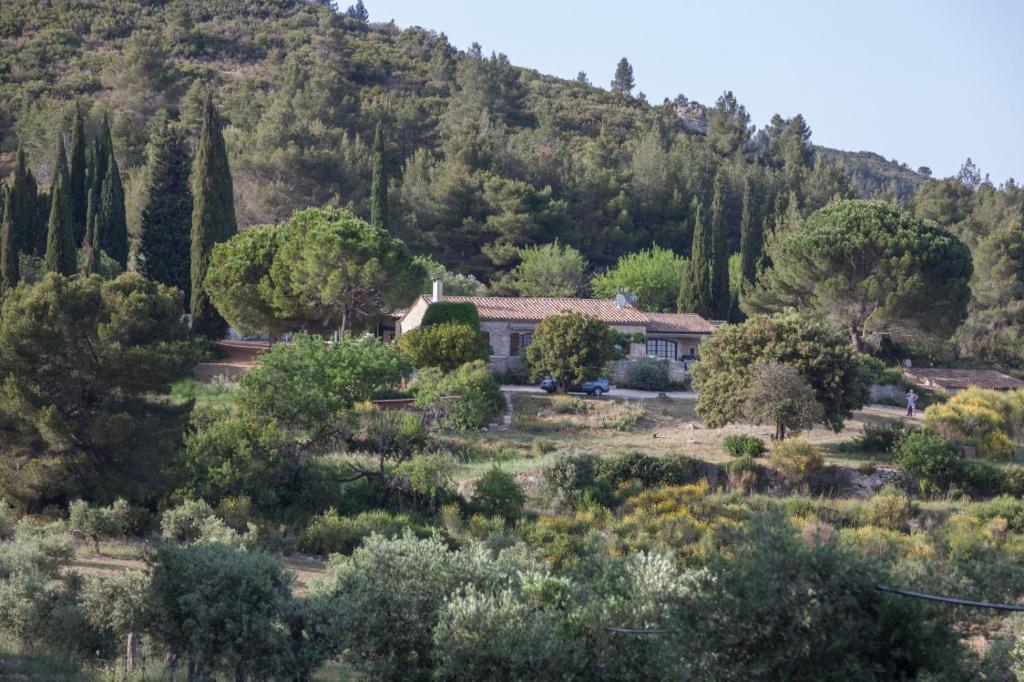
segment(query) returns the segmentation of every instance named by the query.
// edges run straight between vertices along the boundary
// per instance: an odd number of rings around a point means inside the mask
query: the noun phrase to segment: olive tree
[[[526,361],[533,379],[550,376],[557,381],[560,391],[564,392],[570,384],[582,382],[597,377],[611,359],[614,342],[613,332],[606,323],[595,317],[567,311],[544,319],[535,329],[530,343],[526,350]]]
[[[761,274],[753,290],[744,297],[743,306],[747,314],[775,312],[791,307],[806,311],[814,311],[845,329],[857,350],[863,352],[869,337],[883,333],[897,338],[921,334],[936,338],[947,338],[965,319],[970,298],[969,282],[973,269],[970,251],[957,237],[931,222],[919,218],[889,203],[874,201],[848,200],[832,204],[813,213],[801,228],[787,233],[766,251],[771,267]]]
[[[823,419],[823,410],[817,402],[813,388],[794,366],[769,361],[760,363],[752,370],[743,405],[743,416],[753,424],[772,424],[775,428],[774,438],[779,441],[785,440],[788,432],[798,432],[812,427]]]

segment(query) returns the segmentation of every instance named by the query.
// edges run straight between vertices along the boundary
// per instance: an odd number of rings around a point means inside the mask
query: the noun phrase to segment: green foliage
[[[19,269],[18,246],[17,242],[18,236],[14,229],[13,216],[13,205],[16,201],[12,199],[13,193],[7,190],[6,183],[0,189],[0,202],[3,206],[2,221],[0,225],[0,292],[17,286],[20,279]]]
[[[336,554],[351,555],[370,535],[378,535],[384,538],[393,539],[399,537],[407,530],[423,530],[405,513],[392,514],[383,510],[376,510],[361,513],[353,517],[340,516],[333,508],[311,520],[299,539],[299,547],[301,551],[325,556]]]
[[[68,509],[68,528],[73,532],[77,532],[93,540],[95,553],[99,553],[99,541],[101,537],[114,537],[123,536],[127,530],[130,519],[130,510],[127,501],[122,498],[117,500],[107,507],[91,506],[84,500],[76,500],[71,502]]]
[[[189,270],[191,246],[191,214],[193,199],[189,183],[190,155],[186,140],[180,129],[165,117],[159,121],[147,147],[146,184],[146,202],[141,214],[138,254],[141,262],[139,269],[147,278],[182,290],[185,300],[190,300],[191,276]]]
[[[725,321],[729,317],[731,303],[729,279],[729,256],[728,241],[722,203],[722,180],[720,174],[715,177],[711,206],[712,274],[712,284],[713,314],[706,316]]]
[[[470,325],[476,332],[480,331],[480,321],[479,312],[472,302],[460,302],[440,301],[430,304],[424,314],[421,327],[429,327],[435,325],[451,324]]]
[[[753,490],[757,483],[758,477],[760,470],[752,454],[743,454],[724,464],[724,469],[731,488],[741,490]]]
[[[105,165],[105,171],[99,196],[99,206],[96,212],[91,245],[97,255],[101,251],[117,262],[122,270],[127,268],[129,249],[129,242],[124,190],[118,165],[115,158],[113,148],[110,148]]]
[[[889,203],[845,200],[820,210],[807,219],[804,229],[787,234],[767,252],[773,266],[766,271],[744,303],[747,312],[775,312],[792,305],[814,310],[848,331],[858,350],[863,352],[867,339],[882,329],[888,331],[896,327],[942,338],[948,337],[965,318],[970,295],[968,284],[973,269],[968,248],[953,235],[930,222],[921,220]]]
[[[503,411],[506,405],[498,383],[480,360],[465,364],[446,374],[435,368],[429,368],[418,372],[412,385],[417,407],[425,408],[449,428],[461,431],[476,429],[486,425]]]
[[[908,430],[902,421],[893,420],[877,424],[869,423],[864,424],[861,435],[857,437],[856,444],[859,449],[872,453],[891,453],[896,444]]]
[[[558,382],[563,393],[567,385],[598,377],[611,357],[613,341],[610,327],[599,319],[572,312],[546,317],[534,330],[531,342],[526,351],[526,361],[533,379],[538,380],[544,376],[551,376]]]
[[[742,413],[753,368],[760,362],[773,362],[794,366],[814,390],[816,401],[824,410],[824,424],[837,432],[854,411],[867,402],[867,386],[861,373],[861,365],[845,338],[822,325],[790,313],[771,317],[757,315],[740,325],[725,325],[701,345],[701,359],[693,367],[694,387],[699,393],[697,409],[705,423],[712,427],[718,427],[736,420]]]
[[[69,193],[65,150],[63,138],[59,133],[56,157],[53,167],[53,179],[50,190],[50,208],[45,251],[45,270],[49,272],[70,276],[77,272],[77,252],[74,240],[74,226]]]
[[[584,491],[592,485],[596,479],[596,458],[589,455],[565,455],[559,457],[540,472],[540,491],[543,499],[551,506],[557,509],[572,509],[582,498]]]
[[[613,80],[611,82],[611,90],[616,93],[629,96],[635,85],[632,66],[624,56],[617,64]]]
[[[707,318],[715,318],[716,308],[714,283],[714,245],[712,232],[705,218],[702,204],[695,197],[692,210],[694,227],[689,269],[685,273],[687,279],[681,285],[677,309],[682,312],[692,312]]]
[[[594,296],[602,298],[612,298],[622,290],[637,296],[635,306],[641,310],[659,312],[675,312],[680,294],[680,288],[687,279],[689,261],[668,249],[656,246],[621,256],[614,267],[593,277],[591,284]]]
[[[414,257],[414,262],[421,266],[426,273],[421,287],[420,294],[432,294],[433,283],[434,279],[440,279],[443,284],[445,295],[456,295],[477,296],[486,295],[487,287],[473,275],[467,275],[451,272],[442,264],[430,257],[418,255]],[[446,304],[451,302],[441,301]]]
[[[797,438],[791,438],[773,443],[769,454],[769,462],[778,472],[786,484],[791,487],[805,486],[810,484],[813,480],[824,468],[824,458],[816,448],[805,440]]]
[[[768,361],[759,363],[752,369],[746,389],[742,411],[744,417],[753,424],[772,424],[775,428],[775,439],[782,441],[788,432],[794,435],[803,430],[813,428],[814,424],[823,420],[824,412],[812,387],[795,366]]]
[[[649,391],[663,391],[667,389],[669,384],[669,372],[667,363],[655,358],[645,357],[628,360],[625,369],[625,381],[622,387]]]
[[[389,223],[388,188],[388,181],[387,162],[384,138],[384,132],[382,124],[378,123],[376,127],[374,138],[371,194],[371,215],[370,224],[374,227],[384,230],[388,229]]]
[[[880,385],[901,385],[903,381],[901,368],[897,367],[891,367],[874,357],[866,354],[861,354],[859,357],[865,377],[871,384]]]
[[[425,498],[431,510],[436,509],[436,502],[443,496],[448,496],[456,487],[455,475],[459,464],[449,452],[438,452],[415,456],[401,464],[396,471],[396,475],[411,491],[416,498]]]
[[[445,371],[451,371],[466,363],[481,360],[486,361],[489,356],[489,349],[479,331],[468,324],[456,323],[444,323],[420,327],[406,332],[399,337],[398,346],[411,358],[413,366],[418,369],[428,367],[437,367]]]
[[[896,444],[892,452],[894,462],[908,479],[915,482],[922,494],[934,494],[946,489],[958,479],[960,471],[960,461],[954,446],[939,434],[926,430],[908,431]]]
[[[582,254],[573,247],[558,243],[556,239],[553,243],[517,249],[517,254],[521,262],[511,271],[505,283],[521,296],[534,297],[575,297],[582,294],[586,284],[585,274],[589,264]]]
[[[526,496],[513,474],[496,467],[492,467],[488,470],[475,482],[473,495],[471,501],[473,508],[486,516],[499,516],[512,523],[521,516],[523,507],[526,501]]]
[[[755,458],[761,456],[767,451],[763,440],[755,436],[747,435],[729,435],[724,438],[722,443],[723,449],[726,453],[733,457],[749,456]]]
[[[172,383],[187,375],[198,358],[195,345],[187,339],[187,329],[180,322],[180,294],[130,273],[105,282],[96,277],[68,279],[50,273],[37,285],[15,289],[5,298],[0,315],[0,373],[4,386],[0,409],[0,425],[6,442],[1,489],[12,498],[36,505],[77,496],[99,501],[120,496],[135,498],[167,487],[163,466],[172,460],[180,441],[187,409],[160,402]]]
[[[1024,390],[1005,393],[973,387],[958,393],[945,402],[927,407],[925,414],[925,426],[956,443],[974,448],[978,456],[1002,461],[1012,457],[1014,449],[1010,436],[1024,425]]]
[[[205,284],[211,253],[215,244],[228,240],[237,233],[233,184],[220,118],[214,104],[212,93],[208,92],[203,103],[202,128],[191,175],[193,203],[190,246],[191,260],[191,272],[190,307],[193,331],[218,339],[226,331],[223,319],[210,303]]]

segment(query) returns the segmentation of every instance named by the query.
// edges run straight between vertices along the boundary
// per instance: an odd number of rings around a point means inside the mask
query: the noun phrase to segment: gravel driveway
[[[669,399],[696,400],[697,394],[693,391],[672,391],[661,393],[652,391],[618,388],[613,385],[610,390],[604,397],[613,399],[636,400],[653,399],[663,395]],[[536,386],[528,385],[503,385],[500,390],[509,393],[545,394],[543,390]]]

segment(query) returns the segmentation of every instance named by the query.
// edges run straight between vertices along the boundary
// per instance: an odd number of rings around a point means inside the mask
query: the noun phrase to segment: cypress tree
[[[713,279],[713,247],[710,230],[704,219],[702,205],[695,197],[692,208],[694,228],[689,271],[689,280],[683,288],[685,295],[680,302],[679,308],[681,312],[693,312],[707,318],[714,316]]]
[[[53,173],[53,180],[50,190],[50,207],[45,256],[45,271],[55,272],[68,276],[75,274],[77,270],[77,254],[74,241],[74,228],[68,188],[68,174],[66,164],[66,155],[63,137],[58,133],[58,144]]]
[[[87,146],[83,119],[80,107],[77,103],[74,109],[70,154],[69,185],[68,189],[75,231],[74,236],[76,245],[80,245],[84,238],[88,196],[86,153]]]
[[[26,156],[23,149],[19,147],[13,181],[10,190],[9,201],[11,205],[13,227],[15,238],[14,243],[17,252],[29,255],[37,254],[37,242],[41,241],[36,235],[42,231],[39,225],[37,206],[38,198],[37,185],[33,176],[27,165]]]
[[[711,210],[711,230],[712,250],[711,254],[712,272],[712,284],[713,316],[717,319],[727,319],[731,302],[729,289],[728,252],[728,244],[724,219],[722,214],[721,177],[716,175]]]
[[[94,138],[90,154],[89,175],[85,236],[83,241],[91,247],[98,249],[96,223],[101,207],[101,195],[106,173],[107,160],[112,146],[112,140],[108,118],[104,116],[100,137]]]
[[[388,180],[386,169],[383,126],[378,122],[375,133],[371,195],[371,225],[383,229],[387,229],[389,221],[388,208]]]
[[[184,293],[184,300],[190,300],[190,256],[192,195],[189,183],[190,163],[188,147],[181,132],[166,118],[157,128],[149,144],[147,167],[147,202],[142,212],[139,249],[140,257],[140,270],[147,278],[176,287]]]
[[[203,124],[192,173],[193,208],[191,232],[191,298],[192,330],[213,338],[221,338],[226,331],[227,324],[210,302],[204,284],[210,254],[214,245],[231,237],[237,232],[233,195],[233,185],[219,117],[213,102],[212,94],[208,93],[204,103]]]
[[[112,149],[107,157],[106,172],[100,196],[100,208],[97,213],[92,242],[99,245],[99,249],[117,262],[123,270],[127,268],[128,252],[128,238],[124,191],[115,157]]]
[[[19,265],[16,240],[16,234],[13,227],[12,196],[6,185],[2,185],[1,191],[3,202],[3,218],[0,224],[0,292],[13,288],[17,285],[19,278]]]
[[[763,232],[753,219],[752,210],[751,188],[748,181],[744,189],[741,222],[741,242],[740,246],[741,260],[741,293],[748,290],[754,284],[763,247]]]

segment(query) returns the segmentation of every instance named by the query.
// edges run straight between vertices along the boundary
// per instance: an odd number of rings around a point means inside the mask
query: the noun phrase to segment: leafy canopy
[[[773,266],[761,275],[754,290],[746,297],[745,308],[749,313],[774,312],[789,307],[812,310],[847,330],[858,350],[863,350],[866,338],[883,332],[898,338],[919,334],[946,339],[965,318],[970,295],[968,283],[972,273],[971,254],[963,243],[947,231],[885,202],[851,200],[839,202],[813,213],[802,228],[789,233],[767,252]]]
[[[490,352],[479,331],[467,324],[446,323],[416,328],[399,337],[398,345],[412,360],[413,365],[417,368],[430,367],[438,367],[445,371],[451,371],[468,362],[487,359]]]
[[[532,376],[536,379],[549,375],[556,379],[563,391],[570,384],[597,378],[611,358],[614,339],[612,329],[598,318],[574,312],[564,312],[546,318],[536,327],[529,345],[526,350],[526,361]]]
[[[675,312],[681,284],[686,280],[689,264],[688,260],[667,249],[656,246],[620,257],[613,268],[594,277],[591,282],[594,297],[612,298],[621,291],[637,295],[636,307],[642,310],[656,312]]]

